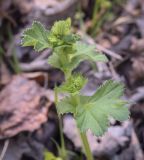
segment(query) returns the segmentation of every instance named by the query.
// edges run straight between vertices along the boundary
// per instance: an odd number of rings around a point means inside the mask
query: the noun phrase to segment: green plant
[[[45,29],[43,25],[38,22],[33,22],[32,27],[24,31],[23,35],[22,44],[24,46],[33,46],[36,51],[42,51],[43,49],[50,48],[53,50],[53,54],[48,58],[48,63],[64,72],[65,76],[65,82],[59,87],[55,86],[55,100],[56,106],[59,116],[68,113],[72,113],[77,123],[78,129],[79,127],[81,137],[87,158],[89,160],[93,160],[88,141],[86,136],[86,132],[89,128],[93,133],[94,135],[99,136],[103,135],[106,130],[107,130],[109,122],[109,117],[112,117],[117,120],[122,121],[127,119],[129,114],[128,108],[124,106],[128,103],[120,99],[123,94],[124,87],[121,83],[110,80],[106,81],[102,86],[98,88],[96,92],[91,96],[82,95],[81,90],[85,85],[87,83],[87,79],[80,73],[73,73],[73,71],[79,64],[81,61],[88,60],[95,63],[97,61],[107,61],[107,59],[104,55],[99,53],[95,51],[95,46],[91,45],[84,44],[83,42],[80,42],[80,37],[76,34],[71,33],[71,20],[69,19],[55,22],[50,31]],[[66,96],[61,100],[58,100],[58,93],[65,93]]]

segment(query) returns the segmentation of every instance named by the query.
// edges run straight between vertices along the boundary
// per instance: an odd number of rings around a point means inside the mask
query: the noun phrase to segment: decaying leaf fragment
[[[14,136],[23,131],[33,131],[37,129],[41,126],[41,124],[47,121],[47,118],[48,110],[52,102],[47,99],[45,90],[40,87],[35,81],[29,80],[25,78],[22,76],[14,76],[10,83],[1,91],[0,96],[0,139]],[[47,94],[48,96],[48,91]]]

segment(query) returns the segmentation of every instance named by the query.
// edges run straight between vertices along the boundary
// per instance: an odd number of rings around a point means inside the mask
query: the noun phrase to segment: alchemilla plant
[[[129,113],[128,109],[125,106],[127,102],[121,99],[124,91],[124,87],[121,83],[110,80],[106,81],[103,85],[99,87],[95,93],[91,96],[84,95],[80,92],[82,88],[86,85],[87,79],[80,73],[73,73],[73,71],[82,61],[87,60],[93,62],[101,61],[106,62],[107,60],[106,56],[97,52],[95,49],[95,46],[86,44],[80,41],[80,36],[71,32],[71,21],[68,17],[68,19],[55,22],[50,31],[45,29],[43,25],[38,22],[33,22],[32,27],[24,31],[23,35],[22,44],[24,46],[33,46],[36,51],[41,51],[48,48],[51,48],[53,52],[51,56],[48,59],[48,63],[54,67],[59,69],[64,72],[65,78],[65,82],[59,87],[55,87],[55,100],[57,109],[59,116],[67,113],[71,113],[74,117],[77,123],[78,128],[79,128],[84,147],[86,154],[88,160],[92,160],[93,159],[87,139],[86,132],[89,128],[95,136],[102,136],[108,128],[109,122],[109,118],[112,117],[119,121],[123,121],[128,119]],[[61,100],[58,100],[57,93],[65,93],[66,96]]]

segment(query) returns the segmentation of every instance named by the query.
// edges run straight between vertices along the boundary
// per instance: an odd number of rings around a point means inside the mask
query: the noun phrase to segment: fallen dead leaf
[[[48,74],[43,72],[30,72],[26,73],[23,73],[22,75],[30,80],[34,80],[39,84],[44,86],[46,80],[47,82],[48,80]]]
[[[141,52],[144,52],[144,38],[141,39],[133,38],[132,41],[131,49],[134,53],[139,54],[141,54]]]
[[[0,139],[1,139],[14,136],[23,131],[27,131],[31,132],[37,129],[41,126],[41,124],[46,122],[49,108],[51,106],[52,102],[48,99],[49,95],[51,96],[51,92],[50,91],[48,95],[48,90],[47,92],[42,88],[34,81],[33,80],[29,80],[22,76],[14,76],[9,84],[1,91],[0,96]]]
[[[142,79],[144,79],[144,57],[142,56],[138,56],[140,57],[134,58],[132,60],[133,64],[132,65],[133,69],[131,73],[134,80],[135,81]]]
[[[1,61],[0,68],[0,86],[3,86],[7,84],[11,79],[11,75],[8,69],[4,63],[2,62]]]

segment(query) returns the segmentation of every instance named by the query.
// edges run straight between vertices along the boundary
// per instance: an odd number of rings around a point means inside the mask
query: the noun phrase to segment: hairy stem
[[[83,145],[87,159],[88,160],[94,160],[93,157],[92,153],[91,152],[90,148],[86,134],[87,133],[80,133],[81,139],[83,143]]]
[[[67,160],[67,155],[65,145],[63,133],[62,128],[62,120],[59,114],[58,113],[57,111],[58,116],[59,120],[59,125],[60,133],[61,147],[61,153],[60,153],[62,158],[65,160]],[[55,106],[58,102],[58,95],[56,87],[54,90],[55,96]]]

